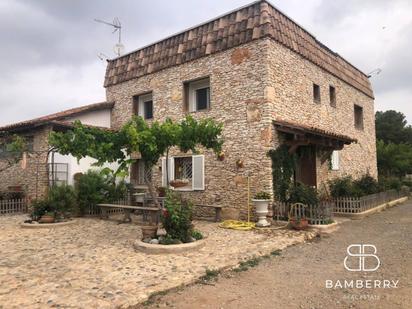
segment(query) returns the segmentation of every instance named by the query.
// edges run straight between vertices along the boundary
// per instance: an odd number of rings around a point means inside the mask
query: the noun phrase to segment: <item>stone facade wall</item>
[[[50,128],[45,127],[24,133],[28,135],[33,135],[34,138],[33,143],[33,152],[27,155],[26,167],[22,168],[21,162],[16,164],[2,172],[0,172],[0,191],[7,191],[9,186],[21,186],[30,200],[42,197],[46,194],[48,186],[47,170],[46,167],[48,143],[47,141]],[[5,163],[0,161],[0,165]]]
[[[211,110],[192,113],[195,118],[210,117],[224,124],[224,144],[225,160],[219,161],[211,151],[204,151],[205,157],[205,191],[186,192],[185,195],[198,203],[221,205],[225,207],[223,215],[227,217],[238,218],[241,209],[241,215],[245,217],[247,206],[247,177],[249,173],[252,194],[261,190],[271,191],[271,162],[266,156],[266,152],[272,147],[271,134],[271,121],[264,96],[264,86],[268,73],[266,61],[267,55],[267,41],[256,41],[238,48],[209,56],[116,85],[107,88],[107,101],[116,101],[112,113],[112,127],[118,128],[132,117],[132,96],[152,91],[154,108],[154,120],[163,121],[168,117],[177,120],[182,119],[185,115],[183,98],[184,82],[204,77],[210,76],[211,102]],[[239,159],[244,161],[244,168],[237,168],[235,162]],[[156,167],[154,174],[160,185],[160,171]],[[173,151],[171,155],[178,155],[177,151]]]
[[[272,124],[272,120],[278,119],[316,127],[356,138],[360,142],[345,147],[340,154],[340,171],[329,171],[329,160],[318,160],[317,175],[319,184],[331,178],[346,174],[358,176],[366,172],[377,177],[373,100],[360,92],[289,50],[269,39],[263,39],[223,52],[199,59],[116,85],[107,88],[107,101],[114,101],[115,105],[112,112],[112,127],[119,128],[131,118],[133,111],[133,96],[149,92],[153,92],[154,112],[154,120],[162,121],[169,117],[175,120],[182,119],[186,114],[183,103],[183,82],[209,76],[211,85],[211,107],[209,111],[192,113],[195,118],[210,117],[224,123],[224,135],[225,143],[223,149],[226,155],[224,161],[218,161],[213,153],[205,150],[205,191],[186,192],[185,195],[198,203],[221,205],[225,207],[223,214],[231,218],[246,217],[248,189],[246,176],[250,175],[250,187],[251,195],[262,190],[272,191],[271,161],[265,154],[269,150],[280,145],[279,137]],[[355,103],[364,108],[364,131],[355,130],[353,109]],[[337,108],[329,106],[329,85],[336,87]],[[321,103],[317,104],[313,102],[313,82],[321,86]],[[238,169],[235,163],[239,158],[245,162],[245,168]],[[160,168],[156,168],[153,175],[160,185]],[[180,154],[175,149],[171,155]]]
[[[374,105],[374,100],[286,48],[270,40],[267,42],[269,53],[268,61],[269,67],[269,79],[265,90],[265,94],[270,106],[270,112],[273,119],[286,121],[307,126],[312,126],[335,133],[349,136],[359,141],[346,146],[340,152],[340,167],[338,171],[329,170],[329,161],[325,159],[325,154],[318,151],[317,168],[317,179],[318,187],[328,179],[344,175],[351,175],[355,178],[369,172],[373,177],[377,178],[377,170]],[[354,104],[363,107],[364,123],[364,130],[356,129],[354,125]],[[313,99],[313,83],[319,85],[321,90],[321,103],[315,103]],[[334,86],[336,90],[336,107],[330,106],[329,93],[329,85]]]

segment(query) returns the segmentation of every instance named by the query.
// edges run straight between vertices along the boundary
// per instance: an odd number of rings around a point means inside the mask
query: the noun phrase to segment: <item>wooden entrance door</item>
[[[316,172],[316,146],[301,146],[298,150],[299,159],[298,160],[296,169],[295,174],[295,182],[299,182],[309,186],[317,187]]]

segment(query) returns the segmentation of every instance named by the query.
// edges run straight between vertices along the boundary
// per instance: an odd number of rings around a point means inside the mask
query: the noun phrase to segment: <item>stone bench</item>
[[[198,204],[193,205],[196,207],[213,208],[215,211],[215,222],[220,222],[221,220],[221,214],[222,206],[212,205]]]
[[[159,209],[154,207],[144,207],[127,205],[109,204],[97,204],[97,205],[101,210],[101,217],[107,219],[108,215],[107,210],[110,209],[123,209],[124,213],[124,217],[123,222],[131,222],[131,213],[135,210],[140,210],[152,212],[153,216],[157,219],[158,213],[159,213]]]

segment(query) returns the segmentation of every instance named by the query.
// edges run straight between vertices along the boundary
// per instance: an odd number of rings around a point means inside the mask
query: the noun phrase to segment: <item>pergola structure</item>
[[[299,146],[304,146],[315,145],[327,150],[339,150],[343,149],[344,145],[348,145],[352,143],[357,141],[356,139],[343,135],[333,133],[314,127],[299,125],[284,121],[276,120],[278,121],[272,121],[277,131],[283,133],[284,139],[283,143],[289,146],[289,153],[295,153]]]

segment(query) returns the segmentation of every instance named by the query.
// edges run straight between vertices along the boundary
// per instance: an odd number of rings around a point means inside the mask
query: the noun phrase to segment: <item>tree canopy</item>
[[[376,112],[375,118],[376,132],[376,136],[377,140],[381,140],[387,143],[393,143],[397,144],[404,143],[412,144],[412,127],[409,125],[407,125],[406,117],[403,113],[392,110],[386,111],[380,111]]]
[[[78,120],[74,124],[74,128],[66,132],[52,132],[49,138],[49,143],[60,153],[64,155],[71,154],[79,160],[87,156],[97,159],[96,165],[100,166],[107,162],[115,162],[119,164],[121,170],[126,169],[131,162],[130,155],[137,152],[141,154],[141,157],[147,165],[153,165],[157,163],[161,156],[165,154],[168,149],[175,146],[185,153],[191,150],[195,153],[198,146],[202,146],[208,149],[211,149],[217,153],[221,151],[223,140],[221,139],[222,125],[209,118],[198,121],[192,117],[188,116],[180,122],[175,122],[170,119],[168,119],[162,123],[155,121],[150,125],[140,117],[135,116],[118,131],[114,131],[102,128],[91,127],[83,125]]]
[[[2,162],[0,168],[0,172],[1,172],[11,167],[19,162],[22,158],[24,152],[28,150],[27,148],[26,141],[23,137],[16,135],[10,135],[6,132],[2,133],[0,131],[0,158]]]
[[[408,125],[404,114],[393,110],[389,110],[384,112],[380,111],[377,112],[375,118],[376,131],[378,168],[380,176],[389,177],[394,176],[401,177],[408,173],[412,173],[412,127]]]
[[[79,160],[87,156],[97,159],[95,165],[100,166],[107,162],[111,163],[115,162],[120,165],[115,174],[127,173],[130,164],[136,160],[130,158],[133,153],[140,153],[141,158],[149,168],[155,165],[162,156],[167,155],[171,147],[178,147],[183,153],[192,150],[195,154],[199,145],[218,153],[221,151],[223,143],[221,136],[223,125],[209,118],[198,120],[189,115],[179,123],[167,118],[162,124],[156,121],[150,125],[141,117],[135,116],[118,131],[82,125],[79,121],[74,123],[74,128],[66,132],[52,132],[49,138],[49,143],[60,153],[64,155],[71,154]],[[147,180],[152,196],[153,185]]]

